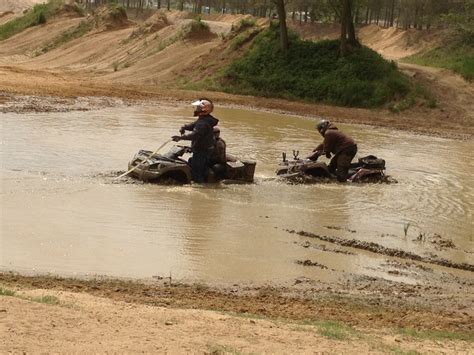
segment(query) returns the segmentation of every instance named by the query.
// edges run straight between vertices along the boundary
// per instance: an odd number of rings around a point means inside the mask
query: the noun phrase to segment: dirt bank
[[[63,98],[88,97],[115,97],[128,100],[169,101],[188,101],[204,95],[214,98],[217,105],[235,105],[315,117],[325,116],[338,122],[353,123],[381,126],[439,136],[471,139],[474,133],[474,104],[470,99],[474,94],[473,86],[448,71],[434,70],[414,66],[400,65],[402,70],[431,89],[437,102],[436,108],[419,105],[399,113],[392,113],[387,108],[370,110],[338,107],[326,105],[244,96],[215,92],[196,92],[188,90],[179,90],[181,82],[191,75],[189,70],[215,50],[222,51],[226,43],[221,37],[240,24],[241,15],[207,16],[203,18],[209,26],[214,35],[203,38],[180,38],[178,34],[183,33],[189,25],[189,13],[173,11],[157,13],[150,12],[147,18],[130,20],[125,27],[113,28],[92,27],[75,39],[64,35],[77,30],[82,22],[88,23],[97,18],[104,20],[99,13],[85,18],[61,14],[49,20],[47,24],[30,28],[2,42],[0,49],[0,90],[5,94],[52,96]],[[373,25],[359,30],[363,43],[383,52],[399,58],[412,53],[423,44],[423,48],[436,44],[436,34],[413,40],[413,34],[392,30],[384,30]],[[307,39],[329,38],[338,33],[337,26],[309,25],[293,25]]]
[[[129,102],[139,102],[145,100],[150,104],[162,101],[175,102],[193,100],[197,97],[206,96],[213,98],[216,105],[229,106],[236,106],[319,118],[325,117],[338,122],[379,126],[402,130],[408,130],[416,133],[462,139],[472,139],[474,132],[474,125],[467,123],[472,122],[471,113],[467,113],[468,108],[459,106],[459,110],[469,115],[454,115],[443,108],[432,109],[421,107],[397,114],[384,109],[372,110],[331,106],[322,104],[314,104],[276,99],[237,95],[218,92],[209,92],[161,88],[156,86],[122,84],[118,85],[111,82],[100,82],[79,74],[57,71],[32,70],[9,66],[0,66],[0,81],[2,100],[0,104],[4,113],[9,110],[5,105],[16,111],[15,107],[7,102],[16,101],[16,95],[52,96],[58,98],[65,98],[74,99],[78,97],[104,97],[119,98]],[[433,78],[433,85],[437,85],[438,81]],[[32,111],[37,110],[32,105]]]
[[[79,351],[188,351],[289,352],[322,351],[337,352],[359,351],[380,353],[398,350],[430,351],[452,353],[459,351],[467,352],[472,342],[472,317],[466,313],[449,310],[440,311],[434,303],[418,304],[397,300],[396,296],[378,296],[374,293],[347,297],[334,291],[316,290],[297,292],[297,288],[257,288],[236,286],[230,289],[214,289],[201,285],[184,285],[162,280],[136,282],[107,279],[84,280],[49,277],[28,277],[8,274],[0,274],[0,286],[5,290],[16,292],[15,296],[1,296],[0,322],[5,330],[1,351],[45,351],[53,347],[60,352]]]

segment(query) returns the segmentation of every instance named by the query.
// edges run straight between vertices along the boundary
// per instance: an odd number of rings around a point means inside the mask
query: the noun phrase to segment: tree
[[[288,33],[286,21],[286,13],[285,4],[284,0],[272,0],[273,2],[276,6],[279,20],[280,34],[280,38],[281,48],[285,54],[288,50],[289,46]]]
[[[357,41],[355,33],[355,29],[352,14],[352,0],[342,0],[341,25],[340,50],[341,55],[343,56],[347,55],[350,50],[361,45]]]

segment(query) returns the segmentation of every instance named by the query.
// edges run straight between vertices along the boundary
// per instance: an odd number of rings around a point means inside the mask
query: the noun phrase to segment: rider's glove
[[[177,135],[173,136],[172,135],[171,139],[176,142],[180,141],[181,139],[181,137],[179,136],[175,136]]]
[[[181,127],[179,131],[182,136],[185,132],[185,128],[183,127],[185,126]]]

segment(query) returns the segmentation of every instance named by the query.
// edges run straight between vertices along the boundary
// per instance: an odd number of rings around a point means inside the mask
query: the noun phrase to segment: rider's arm
[[[194,128],[196,124],[196,122],[194,122],[192,123],[183,125],[180,130],[180,131],[183,135],[184,131],[192,131]]]
[[[314,150],[313,148],[313,152],[320,151],[324,150],[323,149],[323,143],[319,144]]]
[[[198,121],[193,124],[193,128],[191,133],[181,136],[182,141],[183,140],[193,140],[201,136],[204,136],[209,129],[210,129],[208,125],[204,122],[202,122],[198,120]]]

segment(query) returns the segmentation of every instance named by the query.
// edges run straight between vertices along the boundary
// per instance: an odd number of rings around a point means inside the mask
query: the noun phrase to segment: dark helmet
[[[327,120],[326,119],[322,119],[316,126],[316,128],[321,135],[324,135],[325,132],[331,123]]]

